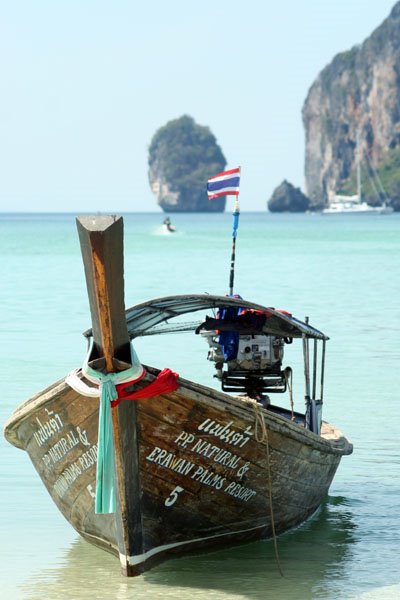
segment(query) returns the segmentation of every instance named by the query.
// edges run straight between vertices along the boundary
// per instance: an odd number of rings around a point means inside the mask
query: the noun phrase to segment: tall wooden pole
[[[85,273],[92,322],[93,342],[93,353],[90,366],[106,372],[115,372],[123,370],[130,366],[130,341],[125,316],[123,264],[123,221],[121,217],[101,216],[85,216],[77,218],[77,224]]]
[[[90,367],[106,373],[118,372],[131,367],[130,341],[125,316],[123,262],[123,221],[121,217],[107,216],[84,216],[76,219],[85,271],[92,323],[93,343],[92,355],[88,358]],[[129,563],[128,556],[140,554],[143,548],[138,477],[138,462],[136,416],[136,406],[134,402],[122,402],[112,410],[112,422],[115,456],[115,478],[117,507],[116,518],[117,539],[122,570],[125,575],[136,575],[137,571]]]

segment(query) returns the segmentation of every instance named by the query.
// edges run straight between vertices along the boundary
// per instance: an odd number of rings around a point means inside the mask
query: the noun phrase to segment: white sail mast
[[[362,202],[361,179],[361,159],[360,154],[361,150],[360,145],[360,137],[359,132],[357,129],[356,140],[356,158],[357,180],[357,192],[358,202],[360,203]]]

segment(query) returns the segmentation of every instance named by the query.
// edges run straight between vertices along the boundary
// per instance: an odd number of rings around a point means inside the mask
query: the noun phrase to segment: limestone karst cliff
[[[310,88],[302,110],[303,122],[306,136],[305,163],[306,192],[314,207],[319,208],[326,204],[331,193],[337,192],[354,193],[357,150],[357,135],[360,161],[362,167],[363,197],[372,204],[382,203],[385,193],[395,209],[400,210],[400,172],[398,168],[400,157],[400,1],[393,8],[388,18],[360,45],[338,55],[321,72]]]
[[[185,212],[223,212],[225,208],[225,197],[217,198],[209,202],[207,194],[207,179],[225,169],[226,160],[214,136],[208,127],[197,125],[192,117],[185,115],[177,119],[169,122],[155,133],[150,145],[148,162],[150,185],[160,207],[168,213]]]

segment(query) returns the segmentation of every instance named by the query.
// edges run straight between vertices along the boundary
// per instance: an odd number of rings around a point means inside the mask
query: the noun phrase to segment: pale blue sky
[[[99,211],[103,212],[160,211],[149,187],[147,175],[147,150],[154,132],[172,119],[188,113],[200,124],[210,126],[227,159],[229,168],[242,166],[241,210],[264,210],[274,188],[285,178],[304,190],[304,134],[300,111],[309,88],[321,69],[338,53],[362,42],[389,14],[395,2],[391,0],[239,0],[157,0],[142,2],[123,0],[0,0],[0,211]]]

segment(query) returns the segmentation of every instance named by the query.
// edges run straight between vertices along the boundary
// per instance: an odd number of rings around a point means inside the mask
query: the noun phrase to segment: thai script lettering
[[[241,433],[229,427],[233,424],[233,420],[224,425],[209,419],[204,420],[198,427],[198,430],[208,434],[219,438],[220,440],[232,445],[242,447],[247,444],[250,439],[251,434],[251,426],[249,426]]]
[[[58,413],[54,414],[53,412],[47,411],[48,415],[52,418],[43,423],[36,416],[36,420],[39,426],[39,428],[34,433],[34,438],[39,447],[40,447],[56,434],[59,433],[64,426],[64,424],[61,418]]]

